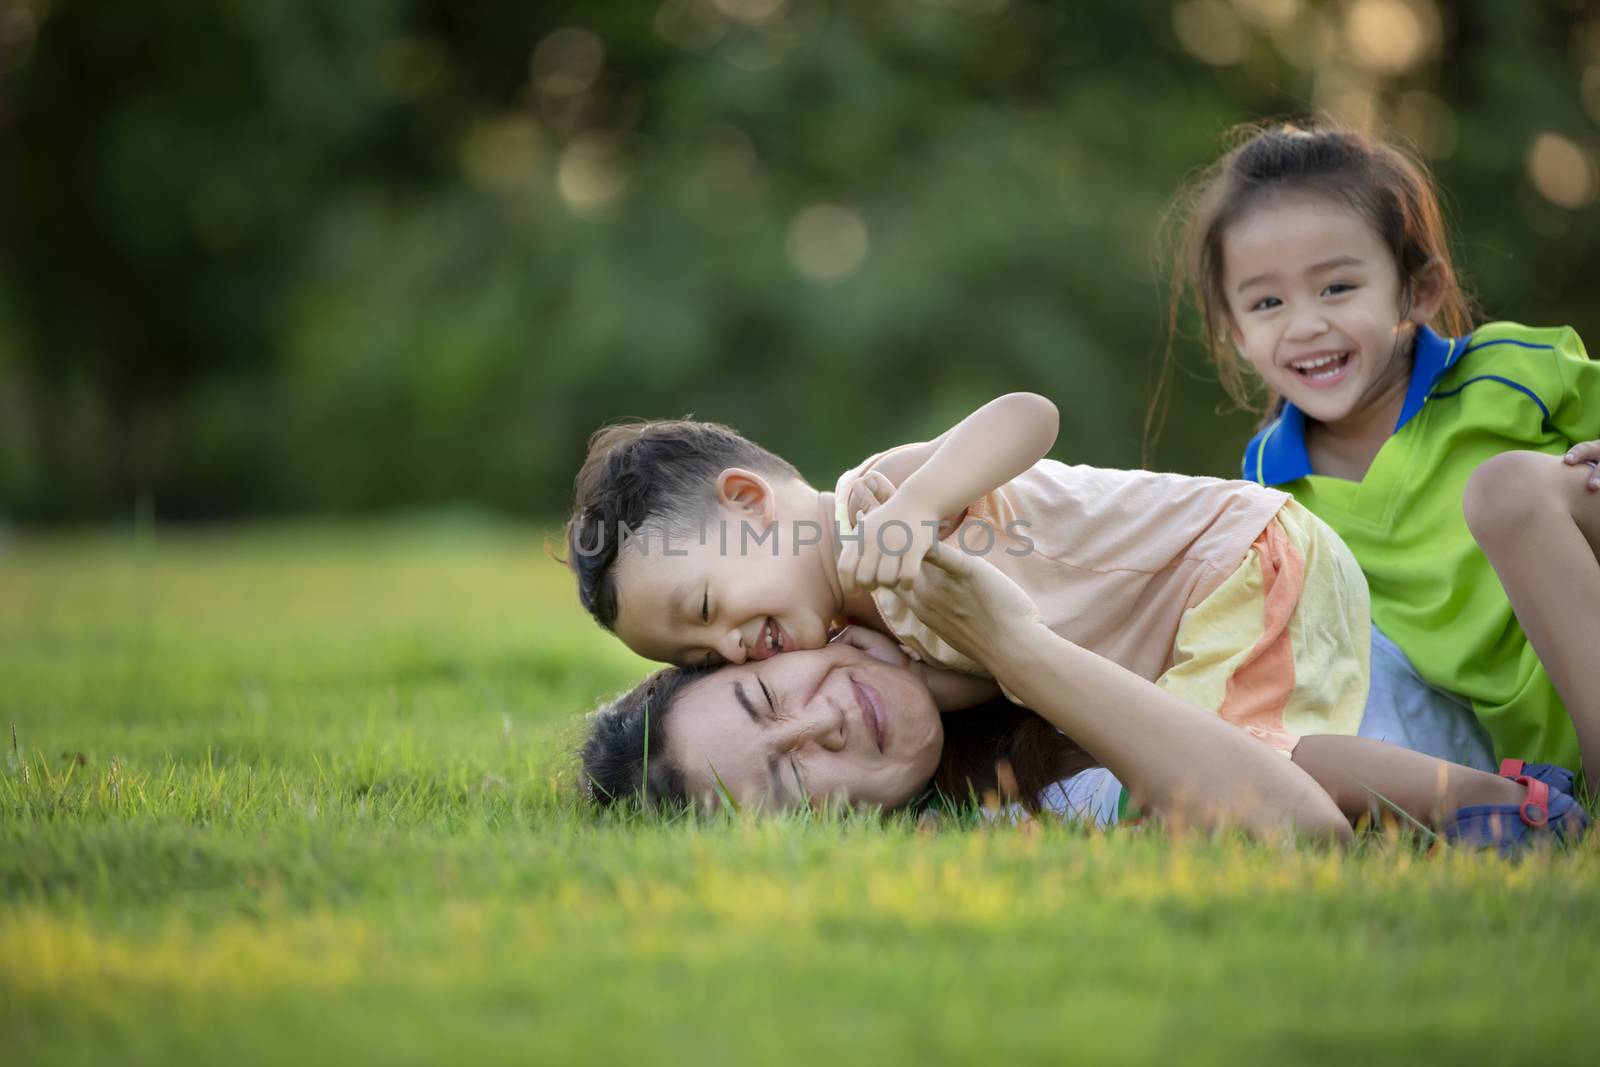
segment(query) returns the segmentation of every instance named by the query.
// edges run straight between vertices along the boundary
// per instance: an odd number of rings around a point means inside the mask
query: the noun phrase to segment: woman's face
[[[718,778],[738,804],[787,809],[834,798],[859,806],[899,807],[914,798],[929,782],[942,752],[943,734],[940,717],[924,683],[904,665],[905,661],[888,639],[870,635],[871,652],[839,642],[818,650],[799,651],[723,668],[684,689],[673,705],[666,756],[683,774],[691,796],[715,796]]]

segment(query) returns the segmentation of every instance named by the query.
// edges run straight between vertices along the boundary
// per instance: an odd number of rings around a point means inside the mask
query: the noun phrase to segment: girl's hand
[[[1591,492],[1600,491],[1600,440],[1577,443],[1562,457],[1568,465],[1576,465],[1580,463],[1588,463],[1594,468],[1588,479],[1586,488]]]
[[[938,542],[924,559],[910,591],[904,595],[907,604],[918,618],[959,651],[993,671],[1013,638],[1042,624],[1037,606],[1018,584],[985,559]]]

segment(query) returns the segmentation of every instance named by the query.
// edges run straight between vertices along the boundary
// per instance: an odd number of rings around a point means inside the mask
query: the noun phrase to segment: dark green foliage
[[[1600,265],[1600,226],[1591,207],[1560,208],[1531,183],[1528,155],[1542,132],[1589,151],[1600,111],[1600,30],[1581,4],[1415,3],[1064,4],[1042,0],[476,5],[378,0],[107,4],[7,0],[0,9],[35,13],[0,34],[0,506],[27,519],[124,513],[148,490],[165,516],[468,502],[539,515],[563,510],[587,433],[607,418],[694,414],[731,423],[824,482],[871,450],[934,433],[992,394],[1026,388],[1053,396],[1066,416],[1057,456],[1107,465],[1137,465],[1148,374],[1166,339],[1163,295],[1152,267],[1158,218],[1185,173],[1213,158],[1232,123],[1326,104],[1351,115],[1373,103],[1379,126],[1422,141],[1454,206],[1463,269],[1489,315],[1599,329],[1586,287]],[[1199,473],[1231,473],[1249,416],[1214,417],[1221,398],[1195,345],[1178,346],[1186,366],[1157,465]],[[1420,20],[1421,46],[1399,67],[1379,68],[1348,21],[1354,7]],[[839,204],[865,225],[866,258],[834,280],[809,280],[794,262],[847,263],[852,215],[803,215],[816,204]],[[1269,31],[1259,11],[1298,10],[1288,26]],[[719,12],[771,9],[777,17],[749,24]]]

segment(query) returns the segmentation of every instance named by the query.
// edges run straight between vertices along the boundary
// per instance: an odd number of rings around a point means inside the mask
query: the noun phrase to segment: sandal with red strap
[[[1562,844],[1572,844],[1582,837],[1588,826],[1588,816],[1582,807],[1565,791],[1556,787],[1552,782],[1572,785],[1572,773],[1550,764],[1526,764],[1521,761],[1507,760],[1502,764],[1501,775],[1511,778],[1526,789],[1521,804],[1476,805],[1461,808],[1447,820],[1442,829],[1443,837],[1454,844],[1469,847],[1495,847],[1504,855],[1512,855],[1542,838]]]

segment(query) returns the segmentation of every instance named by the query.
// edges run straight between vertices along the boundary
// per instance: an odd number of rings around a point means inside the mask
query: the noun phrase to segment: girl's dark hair
[[[1237,126],[1227,137],[1235,146],[1185,186],[1168,215],[1166,228],[1175,250],[1168,314],[1167,357],[1152,399],[1146,433],[1161,422],[1173,367],[1172,349],[1185,296],[1191,294],[1200,318],[1201,336],[1217,367],[1220,380],[1229,397],[1245,409],[1253,408],[1247,370],[1236,354],[1230,335],[1231,317],[1223,286],[1223,239],[1230,226],[1265,198],[1287,192],[1310,192],[1346,205],[1367,220],[1393,256],[1402,283],[1402,307],[1407,310],[1426,271],[1436,268],[1444,297],[1437,319],[1449,335],[1464,335],[1472,329],[1471,303],[1453,267],[1444,215],[1433,182],[1424,164],[1401,149],[1331,125],[1273,124]],[[1279,399],[1269,394],[1264,411],[1271,413]]]
[[[1039,794],[1050,784],[1097,764],[1095,760],[1038,715],[1001,698],[988,704],[943,716],[944,746],[929,789],[915,803],[926,804],[938,795],[958,804],[990,794],[1006,795],[1011,784],[1001,782],[1001,764],[1009,765],[1019,795],[1013,798],[1030,811],[1037,811]],[[684,807],[690,803],[682,773],[667,762],[666,745],[672,709],[684,687],[718,669],[670,667],[655,672],[633,689],[602,706],[593,715],[581,756],[588,795],[602,808],[629,799],[649,807]]]
[[[687,419],[624,423],[602,427],[589,438],[587,455],[574,484],[574,505],[565,529],[567,564],[577,577],[580,603],[605,629],[612,630],[619,612],[613,570],[625,532],[678,533],[710,509],[717,476],[728,467],[742,467],[770,477],[804,479],[792,465],[724,425]]]

